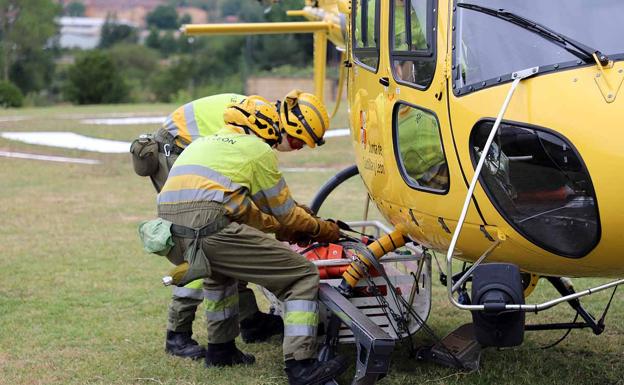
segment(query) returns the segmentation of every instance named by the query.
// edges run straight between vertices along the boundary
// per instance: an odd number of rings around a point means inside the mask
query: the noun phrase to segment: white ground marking
[[[70,132],[1,132],[0,136],[7,139],[10,139],[32,144],[42,145],[105,153],[128,153],[130,146],[129,142],[93,138]]]
[[[106,153],[125,153],[129,151],[130,143],[127,142],[93,138],[70,132],[0,132],[0,136],[7,139],[21,141],[26,143],[58,147],[67,148]],[[329,138],[349,135],[349,129],[335,129],[326,132],[325,137]]]
[[[84,119],[79,122],[84,124],[107,125],[127,125],[150,124],[156,124],[160,125],[165,122],[166,116],[149,116],[145,117],[132,117],[110,118],[102,118]]]
[[[0,122],[10,122],[28,120],[29,118],[30,117],[22,116],[3,116],[5,117],[0,117]]]
[[[347,136],[350,134],[350,130],[347,128],[342,128],[340,129],[334,129],[327,131],[326,132],[324,136],[325,138],[338,137]]]
[[[91,164],[98,164],[101,163],[97,160],[88,159],[72,158],[65,157],[51,156],[32,154],[12,152],[0,151],[0,156],[12,158],[28,159],[49,161],[70,163]]]

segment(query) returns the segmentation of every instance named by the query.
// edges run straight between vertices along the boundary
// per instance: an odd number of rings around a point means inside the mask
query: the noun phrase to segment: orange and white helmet
[[[278,101],[277,106],[281,123],[282,132],[299,139],[306,143],[309,147],[314,148],[315,146],[324,144],[323,137],[329,126],[329,119],[325,105],[315,95],[295,89],[288,93],[282,102]]]
[[[263,97],[255,95],[252,95],[238,103],[230,104],[224,111],[224,122],[229,125],[235,126],[243,129],[247,134],[249,130],[254,132],[257,136],[265,140],[268,144],[272,146],[280,141],[281,135],[279,124],[279,115],[275,106]]]

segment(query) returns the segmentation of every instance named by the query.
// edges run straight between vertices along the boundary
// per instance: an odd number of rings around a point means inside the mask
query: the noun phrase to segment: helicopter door
[[[382,69],[386,67],[380,60],[380,37],[384,31],[382,20],[382,9],[380,0],[354,0],[352,4],[351,17],[351,59],[352,65],[349,71],[348,83],[350,111],[350,121],[358,168],[363,179],[373,199],[382,195],[383,186],[387,185],[385,166],[385,155],[384,151],[387,147],[384,141],[384,86],[383,81],[388,81],[387,72]]]
[[[387,121],[391,123],[394,157],[394,167],[387,167],[398,174],[392,178],[394,195],[401,206],[407,209],[408,214],[403,214],[411,228],[410,234],[421,234],[421,241],[434,247],[445,248],[458,218],[467,189],[455,153],[448,115],[445,93],[444,63],[446,51],[438,15],[445,15],[445,11],[437,9],[448,5],[444,2],[438,5],[438,0],[389,0],[387,52],[382,52],[382,56],[388,57],[391,74],[385,111]],[[466,222],[480,223],[480,218],[476,210],[470,209]]]

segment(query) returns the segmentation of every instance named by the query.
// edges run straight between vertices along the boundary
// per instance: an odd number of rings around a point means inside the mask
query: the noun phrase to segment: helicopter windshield
[[[577,56],[553,42],[510,22],[473,10],[458,7],[455,23],[456,27],[454,58],[455,70],[454,77],[456,93],[464,93],[509,80],[512,72],[532,67],[539,66],[542,73],[587,64]],[[620,0],[597,0],[593,1],[579,0],[527,0],[523,1],[509,0],[466,0],[458,3],[469,3],[496,9],[502,9],[534,21],[571,38],[598,49],[612,60],[624,60],[624,24],[618,16],[624,13],[624,2]]]

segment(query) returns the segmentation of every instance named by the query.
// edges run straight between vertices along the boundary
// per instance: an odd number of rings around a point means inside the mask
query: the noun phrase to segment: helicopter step
[[[467,323],[457,328],[433,346],[419,349],[416,355],[417,359],[436,363],[445,366],[472,371],[477,370],[479,367],[482,348],[480,344],[476,341],[473,324]]]
[[[339,334],[340,323],[344,323],[351,331],[357,348],[356,361],[356,370],[352,385],[366,385],[373,384],[387,373],[390,362],[390,357],[395,347],[395,339],[386,332],[333,287],[326,283],[321,283],[319,287],[319,301],[326,306],[332,314],[326,332],[326,343],[322,346],[319,356],[319,360],[327,360],[333,357]]]

